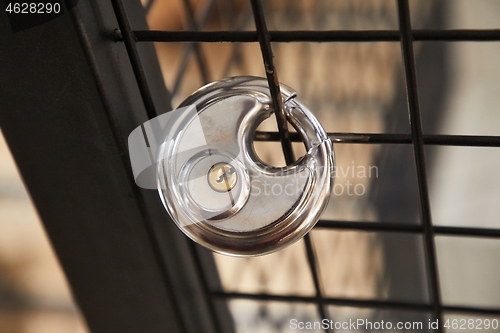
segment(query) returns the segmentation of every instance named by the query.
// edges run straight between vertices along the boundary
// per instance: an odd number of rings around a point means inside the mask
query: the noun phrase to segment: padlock
[[[181,230],[194,241],[214,251],[224,254],[243,257],[260,255],[276,251],[297,241],[313,228],[328,203],[333,182],[334,151],[332,143],[319,122],[307,108],[296,99],[296,93],[286,86],[281,84],[283,105],[287,118],[305,144],[306,154],[290,165],[283,167],[268,166],[256,154],[253,143],[257,127],[274,112],[267,80],[259,77],[233,77],[205,85],[182,102],[180,106],[184,113],[170,121],[158,151],[156,175],[159,195],[167,211]]]

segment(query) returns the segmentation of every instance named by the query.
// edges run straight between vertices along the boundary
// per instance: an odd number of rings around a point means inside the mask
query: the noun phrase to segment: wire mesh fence
[[[207,283],[205,291],[213,301],[240,300],[273,301],[315,305],[320,320],[331,317],[332,306],[429,313],[433,319],[443,319],[445,313],[465,314],[500,315],[500,308],[471,306],[457,306],[443,302],[436,250],[436,235],[472,237],[500,238],[500,229],[435,225],[432,220],[429,193],[428,165],[426,161],[425,146],[500,147],[500,136],[472,135],[424,134],[419,93],[423,88],[417,79],[416,42],[483,42],[500,41],[500,29],[413,29],[411,8],[408,0],[398,0],[394,11],[397,27],[393,29],[335,30],[331,29],[318,29],[298,30],[288,27],[284,30],[268,29],[268,17],[270,13],[260,0],[238,3],[210,0],[198,3],[196,11],[189,0],[182,1],[189,30],[135,30],[130,26],[121,0],[112,0],[118,24],[115,34],[116,41],[125,43],[144,104],[150,118],[157,116],[138,51],[139,43],[163,43],[182,47],[181,58],[171,78],[170,92],[172,101],[178,99],[186,77],[194,73],[199,76],[201,83],[207,83],[214,78],[209,67],[206,51],[202,46],[213,43],[229,43],[226,63],[220,64],[222,76],[227,76],[234,72],[246,44],[260,45],[259,62],[267,76],[275,110],[282,110],[278,81],[283,71],[277,72],[273,50],[280,47],[282,43],[339,43],[342,47],[348,43],[393,43],[400,47],[409,132],[405,133],[340,132],[336,131],[328,133],[333,142],[339,145],[408,146],[412,147],[412,158],[418,196],[415,201],[421,223],[401,223],[387,220],[376,223],[357,220],[321,219],[315,227],[316,232],[347,230],[361,232],[418,235],[422,241],[427,277],[428,301],[386,300],[343,297],[335,297],[325,294],[325,287],[322,283],[314,237],[306,236],[303,243],[308,269],[312,278],[313,295],[213,291]],[[270,142],[280,142],[287,165],[295,160],[293,142],[301,142],[297,133],[288,133],[285,114],[276,112],[277,131],[260,131],[256,133],[255,141]],[[216,15],[225,16],[227,20],[220,30],[203,30]],[[149,0],[145,5],[146,13],[154,7],[154,0]],[[189,72],[190,59],[195,59],[196,71]],[[217,314],[213,312],[213,320],[217,323]],[[201,262],[197,267],[202,274]],[[250,25],[255,21],[254,30]]]

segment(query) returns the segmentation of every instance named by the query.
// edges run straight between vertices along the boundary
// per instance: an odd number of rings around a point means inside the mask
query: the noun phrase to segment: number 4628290
[[[10,2],[6,8],[6,12],[10,14],[14,13],[15,14],[42,14],[61,13],[61,5],[58,3],[14,3]]]
[[[443,326],[448,329],[470,330],[474,329],[475,330],[481,329],[488,330],[490,329],[497,330],[499,326],[499,323],[497,319],[489,320],[491,319],[451,319],[453,320],[448,319]]]

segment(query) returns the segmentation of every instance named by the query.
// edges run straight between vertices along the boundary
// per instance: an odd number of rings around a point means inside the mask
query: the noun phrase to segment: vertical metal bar
[[[151,93],[136,45],[136,40],[127,18],[123,3],[119,0],[111,0],[112,4],[118,23],[131,63],[134,73],[145,107],[149,120],[157,116]]]
[[[283,151],[287,165],[292,164],[295,160],[294,153],[292,148],[290,136],[287,125],[287,120],[283,105],[283,101],[280,90],[278,76],[274,66],[272,49],[270,41],[270,37],[268,32],[261,0],[251,0],[252,7],[260,46],[263,58],[270,91],[275,111]],[[304,239],[306,252],[309,265],[313,279],[316,293],[318,311],[322,319],[328,319],[324,308],[321,301],[322,295],[318,273],[316,265],[316,259],[310,236],[306,235]]]
[[[142,97],[149,119],[151,119],[157,116],[153,102],[151,91],[150,91],[137,49],[135,45],[136,41],[127,18],[123,5],[120,0],[112,0],[113,6],[128,53]],[[194,260],[195,268],[198,275],[202,276],[202,291],[205,295],[206,299],[210,301],[209,310],[216,332],[222,332],[228,330],[223,330],[217,314],[215,310],[214,300],[209,289],[205,272],[201,264],[199,255],[193,242],[189,240],[189,246],[190,252]],[[199,65],[204,81],[208,82],[207,68],[201,53],[196,44],[192,44],[197,52]],[[185,3],[189,18],[193,27],[196,27],[196,22],[194,22],[193,12],[189,2]],[[210,11],[213,6],[214,0],[211,0],[210,4],[206,7],[202,17],[202,25],[206,20]],[[181,315],[179,314],[176,316],[181,320]],[[151,0],[148,5],[152,4],[153,0]],[[191,53],[188,49],[187,56]],[[168,288],[171,290],[171,286]]]
[[[412,32],[408,0],[398,0],[398,8],[399,26],[401,33],[401,45],[404,65],[406,84],[409,115],[416,167],[420,198],[420,205],[422,217],[424,239],[429,270],[431,296],[432,300],[433,316],[441,322],[442,320],[442,306],[437,263],[435,242],[431,216],[426,167],[420,110],[419,103],[415,60],[414,56]],[[442,333],[443,329],[440,324],[438,331]]]
[[[111,0],[112,4],[123,38],[140,93],[144,104],[148,119],[154,119],[157,115],[152,96],[136,45],[135,46],[136,41],[128,19],[126,15],[125,9],[121,0]],[[168,291],[171,292],[173,286],[170,281],[166,268],[163,264],[164,261],[161,254],[161,251],[151,228],[147,228],[154,243],[154,250],[160,260],[161,271],[163,275],[163,279]],[[182,316],[178,308],[176,308],[176,316],[178,319],[183,331],[188,331],[183,320],[182,321]]]
[[[253,13],[260,46],[264,62],[265,69],[277,121],[278,129],[280,134],[283,151],[287,165],[293,163],[295,159],[290,138],[290,134],[288,130],[287,120],[285,112],[283,108],[283,101],[281,95],[278,76],[274,66],[273,58],[273,54],[270,41],[270,36],[268,32],[261,0],[251,0]]]
[[[316,257],[312,243],[312,241],[309,234],[306,234],[304,238],[305,247],[306,251],[306,256],[313,280],[314,285],[316,294],[315,299],[316,297],[316,304],[322,321],[324,319],[329,319],[328,312],[325,308],[323,300],[322,288],[321,287],[318,269],[317,268],[317,262]],[[326,332],[332,332],[333,328],[325,329]]]
[[[291,143],[290,134],[287,125],[287,120],[283,105],[283,100],[281,95],[278,76],[274,66],[272,49],[265,19],[262,3],[260,0],[251,0],[252,8],[264,63],[270,91],[274,106],[283,151],[287,165],[293,163],[295,159]],[[307,259],[312,276],[315,288],[318,310],[322,320],[328,318],[322,303],[322,294],[314,249],[309,234],[304,237]]]

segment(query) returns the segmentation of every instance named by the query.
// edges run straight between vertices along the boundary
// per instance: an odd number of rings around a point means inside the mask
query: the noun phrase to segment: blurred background
[[[387,133],[410,133],[400,47],[399,43],[274,43],[273,48],[280,81],[298,91],[298,98],[312,110],[328,132]],[[0,333],[88,332],[72,298],[70,291],[6,145],[0,135]],[[425,134],[500,135],[500,78],[500,43],[473,43],[415,42],[421,108]],[[378,233],[316,229],[311,233],[324,295],[329,297],[429,302],[426,264],[422,237],[414,234]],[[413,148],[409,145],[372,145],[336,144],[337,169],[376,167],[377,175],[362,177],[349,173],[337,174],[336,185],[359,184],[364,190],[363,195],[334,194],[323,218],[333,220],[421,224]],[[426,146],[432,216],[434,225],[500,228],[500,151],[495,148],[444,147]],[[494,239],[436,236],[437,256],[443,302],[447,304],[500,308],[500,241]],[[164,78],[176,105],[206,82],[236,75],[265,75],[258,43],[209,43],[203,44],[157,43],[156,47]],[[398,30],[396,1],[391,0],[264,0],[269,30]],[[239,259],[214,254],[224,290],[233,292],[315,296],[315,289],[301,241],[287,249],[264,257]],[[143,2],[148,10],[147,18],[151,30],[255,30],[249,1],[157,0]],[[500,2],[496,0],[410,1],[413,29],[499,29]],[[288,332],[290,318],[306,321],[320,320],[317,308],[311,304],[234,300],[228,302],[238,332]],[[331,306],[327,316],[337,321],[360,318],[427,321],[429,314],[404,311],[387,311]],[[260,157],[270,164],[283,165],[279,143],[257,142],[255,147]],[[274,121],[263,122],[261,130],[275,130]],[[470,318],[452,315],[447,313],[446,318]],[[190,18],[189,12],[196,18],[196,25]]]

